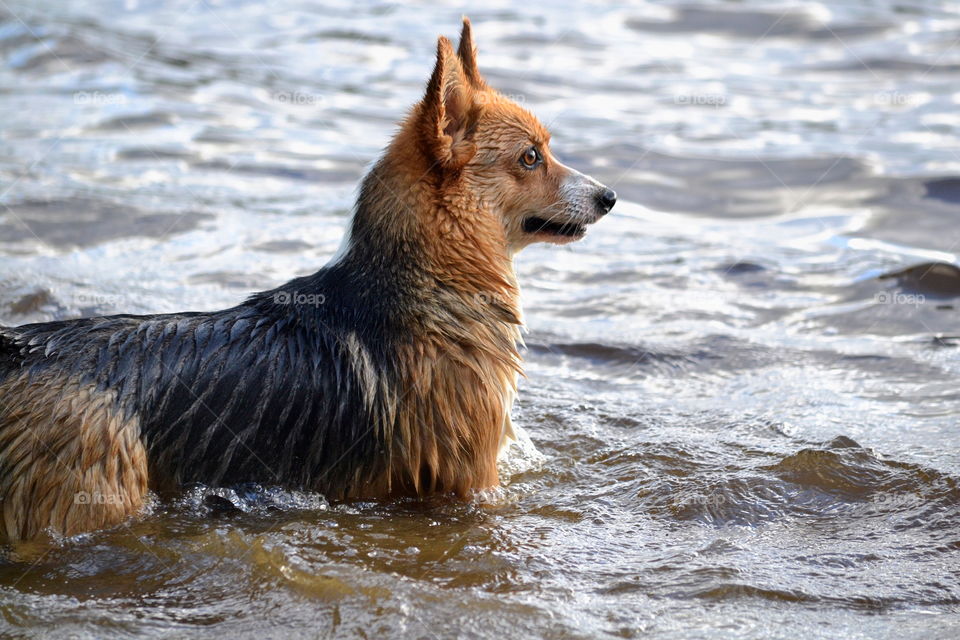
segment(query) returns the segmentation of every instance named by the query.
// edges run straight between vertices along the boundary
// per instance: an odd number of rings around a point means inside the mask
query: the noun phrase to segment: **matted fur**
[[[532,115],[488,87],[479,74],[469,22],[465,20],[458,53],[442,36],[438,41],[436,64],[422,100],[413,109],[385,153],[364,178],[343,250],[324,268],[223,311],[142,316],[122,315],[0,328],[0,507],[4,515],[1,533],[8,540],[27,540],[46,528],[69,534],[114,524],[141,510],[147,488],[162,492],[190,482],[217,484],[256,482],[320,491],[333,500],[447,493],[459,496],[497,484],[497,452],[513,435],[509,414],[521,369],[519,293],[512,260],[516,251],[534,241],[568,242],[612,207],[610,190],[601,209],[595,203],[599,183],[559,163],[548,151],[549,134]],[[518,161],[534,144],[538,164],[524,167]]]

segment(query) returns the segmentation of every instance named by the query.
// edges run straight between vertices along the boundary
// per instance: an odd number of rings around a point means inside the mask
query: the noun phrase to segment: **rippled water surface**
[[[537,447],[513,456],[501,491],[469,504],[451,502],[329,505],[319,496],[284,493],[268,487],[194,488],[130,525],[65,541],[45,541],[22,548],[0,569],[0,635],[15,637],[363,637],[960,638],[960,411],[957,253],[960,249],[960,7],[955,3],[897,1],[488,4],[475,7],[283,1],[74,2],[1,0],[0,16],[0,324],[90,315],[222,308],[322,265],[338,245],[357,181],[426,82],[438,33],[456,36],[461,12],[472,17],[487,81],[537,113],[553,132],[553,149],[563,160],[617,188],[618,207],[578,245],[529,248],[518,260],[528,326],[527,374],[514,414]]]

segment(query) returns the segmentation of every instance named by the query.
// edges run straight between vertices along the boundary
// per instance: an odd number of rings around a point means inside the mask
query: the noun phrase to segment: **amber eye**
[[[541,160],[540,152],[534,147],[529,147],[520,158],[521,165],[528,169],[534,169]]]

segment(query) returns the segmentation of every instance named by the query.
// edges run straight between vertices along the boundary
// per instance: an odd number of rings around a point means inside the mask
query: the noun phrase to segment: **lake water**
[[[959,273],[943,266],[880,278],[915,265],[956,262],[960,246],[960,4],[944,2],[756,2],[443,5],[286,1],[80,2],[1,0],[0,16],[0,323],[7,325],[85,315],[217,309],[320,267],[337,248],[357,182],[427,81],[438,33],[456,37],[462,12],[471,15],[487,81],[541,116],[559,158],[616,188],[621,202],[580,244],[529,248],[517,260],[528,324],[527,372],[514,416],[536,445],[512,457],[503,490],[468,504],[453,502],[329,505],[320,497],[260,487],[194,488],[130,525],[73,539],[37,542],[0,566],[0,634],[5,637],[378,638],[951,638],[960,637]],[[203,498],[216,491],[241,511],[211,510]]]

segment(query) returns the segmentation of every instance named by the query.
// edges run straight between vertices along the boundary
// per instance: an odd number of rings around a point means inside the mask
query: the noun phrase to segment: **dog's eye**
[[[520,158],[520,162],[526,169],[532,169],[536,167],[541,160],[540,152],[534,147],[529,147]]]

